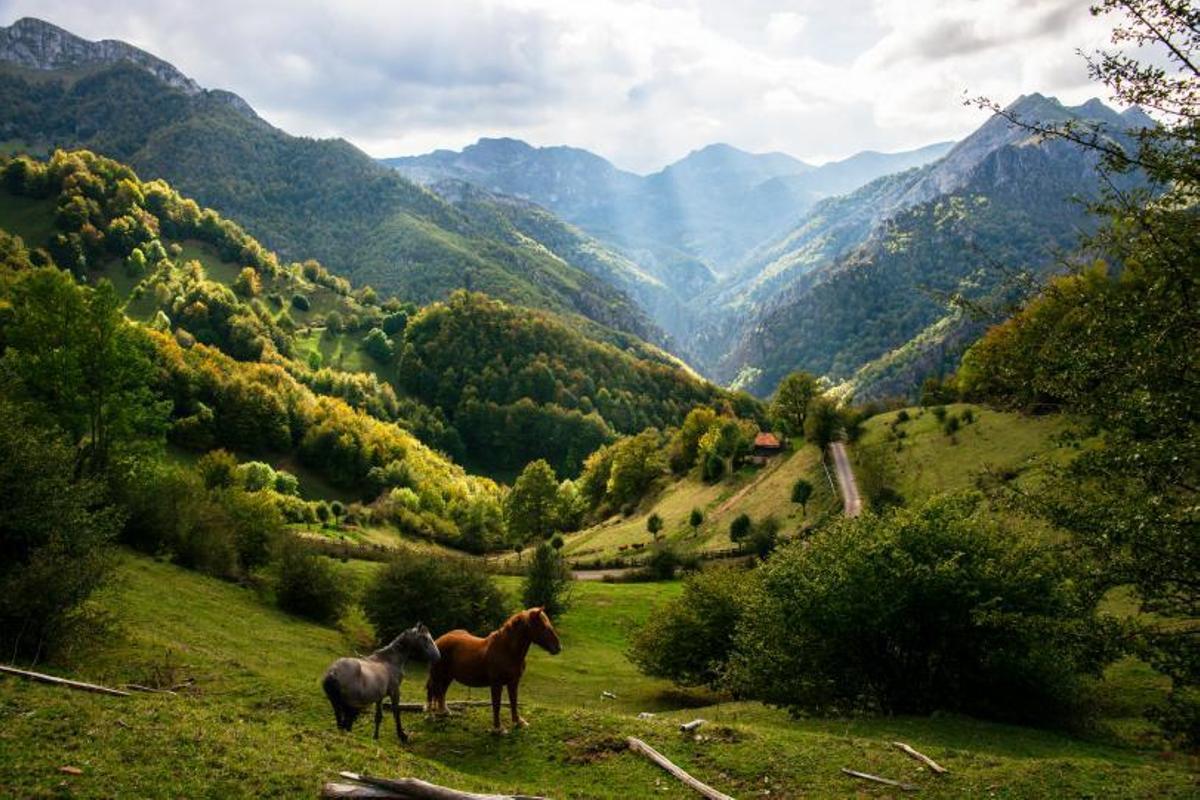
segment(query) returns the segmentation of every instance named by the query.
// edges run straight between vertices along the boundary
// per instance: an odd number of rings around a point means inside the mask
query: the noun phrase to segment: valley
[[[839,797],[1190,798],[1200,789],[1200,441],[1200,224],[1200,18],[1188,3],[1104,0],[1096,7],[912,8],[902,3],[795,11],[723,4],[525,4],[375,7],[198,7],[176,19],[140,0],[118,10],[81,0],[75,12],[24,18],[0,2],[0,669],[0,797],[411,797],[407,788],[331,788],[340,771],[433,782],[437,798]],[[704,792],[653,764],[635,737],[711,788]],[[980,77],[996,98],[952,94],[959,75]],[[407,739],[381,706],[400,682]],[[426,676],[435,706],[448,681],[451,714],[424,709]],[[73,679],[127,692],[82,691]]]

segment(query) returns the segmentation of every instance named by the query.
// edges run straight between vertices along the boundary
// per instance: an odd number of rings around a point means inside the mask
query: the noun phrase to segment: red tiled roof
[[[779,448],[782,446],[779,440],[774,434],[767,432],[762,432],[756,435],[754,442],[754,447]]]

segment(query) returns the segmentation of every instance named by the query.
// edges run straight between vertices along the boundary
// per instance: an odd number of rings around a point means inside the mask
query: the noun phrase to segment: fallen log
[[[641,740],[635,737],[629,737],[626,741],[630,749],[644,756],[698,793],[710,800],[732,800],[734,799],[699,781]]]
[[[927,765],[935,774],[944,774],[949,771],[940,765],[932,759],[903,742],[896,741],[891,744],[915,759]]]
[[[464,792],[413,778],[389,779],[350,772],[340,772],[338,776],[366,786],[355,787],[345,784],[325,784],[322,797],[338,797],[395,798],[399,800],[546,800],[546,798],[526,795],[512,795],[484,794]],[[371,789],[384,794],[327,794],[331,786],[337,791],[348,789]]]
[[[5,665],[0,665],[0,673],[8,674],[39,682],[66,687],[83,691],[125,697],[129,696],[128,692],[103,686],[61,678],[55,676],[19,669]]]
[[[702,719],[696,719],[680,725],[679,730],[684,733],[689,733],[697,729],[706,723],[706,720]]]
[[[322,786],[321,797],[331,800],[397,800],[403,797],[394,791],[366,785],[345,783],[327,782]]]
[[[152,693],[158,693],[172,695],[177,695],[175,691],[168,689],[160,689],[133,683],[128,683],[123,685],[127,689],[141,692]]]
[[[848,776],[860,779],[871,781],[898,788],[904,791],[916,791],[918,787],[890,779],[845,768],[840,770]]]

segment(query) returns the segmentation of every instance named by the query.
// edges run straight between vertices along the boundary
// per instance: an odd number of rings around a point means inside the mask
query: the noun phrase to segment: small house
[[[751,455],[749,460],[754,464],[763,465],[771,458],[783,452],[783,444],[777,436],[770,432],[760,432],[755,438]]]

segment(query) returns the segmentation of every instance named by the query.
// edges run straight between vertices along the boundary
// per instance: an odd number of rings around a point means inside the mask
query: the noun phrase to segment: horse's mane
[[[524,609],[510,616],[499,628],[494,631],[492,635],[498,637],[513,633],[519,626],[523,626],[527,621],[529,609]]]

